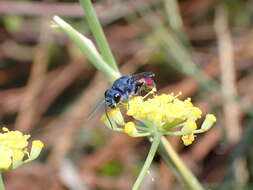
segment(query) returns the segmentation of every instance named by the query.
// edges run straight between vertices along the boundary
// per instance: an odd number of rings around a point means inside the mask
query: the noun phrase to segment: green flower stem
[[[137,126],[135,127],[141,131],[146,132],[150,132],[150,129],[146,127],[142,126]]]
[[[207,129],[197,129],[199,130],[194,130],[193,133],[196,134],[203,133],[209,130]]]
[[[152,162],[159,145],[160,141],[161,141],[161,137],[162,135],[158,132],[157,131],[155,135],[154,135],[152,144],[149,152],[143,167],[142,167],[141,171],[136,180],[132,188],[132,190],[139,190],[141,183],[143,180],[143,179],[148,171],[149,168]]]
[[[116,71],[118,71],[118,67],[117,66],[114,58],[105,36],[94,9],[90,0],[80,0],[80,4],[81,4],[85,12],[85,15],[87,19],[89,26],[93,34],[98,45],[99,49],[101,52],[102,56],[107,63]]]
[[[133,137],[143,137],[150,136],[152,134],[149,132],[144,132],[146,133],[142,133],[132,136]]]
[[[90,40],[77,31],[71,26],[58,16],[54,16],[53,19],[57,26],[61,28],[68,36],[79,48],[82,52],[95,67],[99,70],[106,75],[106,76],[111,82],[120,77],[120,73],[116,71],[107,64],[98,52],[95,47],[91,40]]]
[[[5,189],[2,177],[2,173],[0,171],[0,190],[5,190]]]
[[[169,135],[180,136],[190,134],[194,132],[190,131],[192,132],[183,131],[185,132],[181,131],[167,131],[169,132],[164,132],[164,135]]]
[[[183,135],[196,134],[203,133],[209,130],[201,129],[196,129],[198,130],[188,131],[171,131],[165,132],[162,134],[167,135],[182,136]]]
[[[121,128],[117,128],[119,127],[115,128],[112,130],[118,132],[123,132],[123,129]]]
[[[204,190],[204,189],[197,179],[185,165],[173,148],[170,143],[169,143],[165,137],[162,137],[161,143],[159,149],[159,150],[161,154],[165,160],[167,162],[170,164],[176,173],[176,176],[183,181],[188,190],[194,190]]]

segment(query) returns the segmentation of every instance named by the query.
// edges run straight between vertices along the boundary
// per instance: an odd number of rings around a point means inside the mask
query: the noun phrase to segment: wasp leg
[[[114,131],[121,132],[123,132],[123,129],[116,126],[118,125],[116,123],[111,121],[110,118],[110,116],[109,116],[107,107],[105,105],[105,113],[106,117],[110,124],[110,128],[108,125],[108,128]]]
[[[148,97],[150,95],[156,94],[154,93],[157,91],[156,88],[154,88],[146,94],[143,98],[144,99]]]

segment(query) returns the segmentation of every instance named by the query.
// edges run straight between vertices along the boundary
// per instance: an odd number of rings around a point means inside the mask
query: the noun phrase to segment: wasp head
[[[121,101],[121,97],[122,97],[121,93],[116,90],[110,89],[109,89],[105,91],[105,103],[108,107],[113,108],[115,108],[120,101]]]

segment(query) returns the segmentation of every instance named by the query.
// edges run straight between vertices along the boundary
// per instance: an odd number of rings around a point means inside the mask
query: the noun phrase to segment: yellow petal
[[[202,124],[201,129],[205,130],[206,131],[210,129],[216,121],[216,117],[212,114],[207,114],[205,119],[203,123]]]

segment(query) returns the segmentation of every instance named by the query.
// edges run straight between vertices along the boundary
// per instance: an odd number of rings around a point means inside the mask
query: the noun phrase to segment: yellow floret
[[[191,145],[192,143],[195,139],[195,135],[193,134],[189,134],[191,135],[183,135],[182,138],[183,142],[185,146]]]
[[[182,131],[192,131],[197,129],[197,126],[195,121],[188,119],[184,124],[184,128],[183,126]]]
[[[201,118],[202,112],[199,108],[195,107],[191,108],[191,109],[189,117],[193,120],[196,120],[200,118]]]
[[[132,122],[128,122],[125,124],[124,131],[124,132],[130,136],[135,136],[133,135],[137,134],[137,130],[134,123]]]

